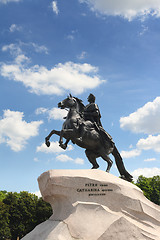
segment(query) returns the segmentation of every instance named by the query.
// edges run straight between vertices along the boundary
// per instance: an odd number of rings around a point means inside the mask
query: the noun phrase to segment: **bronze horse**
[[[97,169],[99,166],[96,160],[96,158],[100,157],[108,163],[106,171],[109,172],[113,162],[108,155],[111,154],[114,156],[117,167],[121,175],[121,178],[131,182],[133,177],[127,172],[124,166],[122,158],[115,145],[110,141],[104,143],[104,140],[100,134],[95,124],[90,121],[85,121],[83,117],[83,113],[85,107],[80,99],[73,97],[71,95],[65,99],[59,103],[58,102],[58,107],[62,109],[68,108],[69,110],[61,131],[53,130],[50,133],[45,139],[45,142],[48,147],[50,146],[49,138],[54,134],[60,136],[59,143],[60,147],[66,150],[67,145],[70,140],[75,144],[82,148],[86,149],[85,153],[89,161],[92,165],[92,169]],[[63,144],[63,136],[67,140]]]

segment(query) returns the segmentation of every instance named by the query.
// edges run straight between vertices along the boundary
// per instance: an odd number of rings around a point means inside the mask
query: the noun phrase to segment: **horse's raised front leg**
[[[59,146],[63,148],[63,140],[64,130],[61,130],[60,134],[59,145]]]
[[[61,148],[65,150],[67,147],[67,145],[70,140],[71,139],[67,139],[65,143],[63,145],[63,142],[60,144],[59,145]]]
[[[50,145],[50,141],[49,140],[52,135],[55,134],[59,136],[60,136],[61,131],[60,133],[60,131],[52,130],[49,135],[45,138],[45,143],[47,146],[48,148]]]

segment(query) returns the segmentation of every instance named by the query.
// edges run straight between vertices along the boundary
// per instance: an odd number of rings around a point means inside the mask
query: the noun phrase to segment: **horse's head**
[[[74,97],[70,94],[67,98],[62,101],[58,103],[58,107],[62,109],[67,108],[71,109],[75,109],[79,112],[83,112],[85,107],[83,103],[82,104],[82,100],[76,97]]]
[[[62,109],[67,108],[72,109],[70,108],[75,108],[77,104],[76,98],[75,98],[70,94],[67,98],[62,101],[58,103],[58,107]]]

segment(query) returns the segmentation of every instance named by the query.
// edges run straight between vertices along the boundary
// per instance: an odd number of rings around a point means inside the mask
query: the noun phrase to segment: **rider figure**
[[[92,94],[90,94],[87,99],[89,103],[88,106],[87,104],[84,110],[84,116],[85,120],[89,120],[94,123],[96,123],[98,127],[101,126],[102,126],[101,121],[100,122],[101,115],[97,104],[95,104],[95,96]]]
[[[113,145],[114,147],[114,143],[111,136],[106,132],[102,126],[100,119],[101,117],[100,111],[97,104],[95,102],[95,96],[92,94],[90,94],[87,99],[88,99],[89,104],[87,105],[86,106],[84,110],[84,118],[85,120],[89,120],[94,123],[96,129],[100,134],[104,142],[106,141],[110,143],[112,147]]]

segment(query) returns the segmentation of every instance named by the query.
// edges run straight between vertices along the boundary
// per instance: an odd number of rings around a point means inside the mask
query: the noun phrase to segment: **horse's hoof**
[[[48,141],[46,141],[46,146],[49,147],[50,147],[50,142]]]
[[[62,147],[64,150],[68,147],[64,144],[63,143]]]
[[[60,147],[65,150],[67,147],[66,145],[61,143],[62,144],[59,144]]]
[[[99,167],[99,165],[96,165],[91,168],[92,169],[98,169]]]

